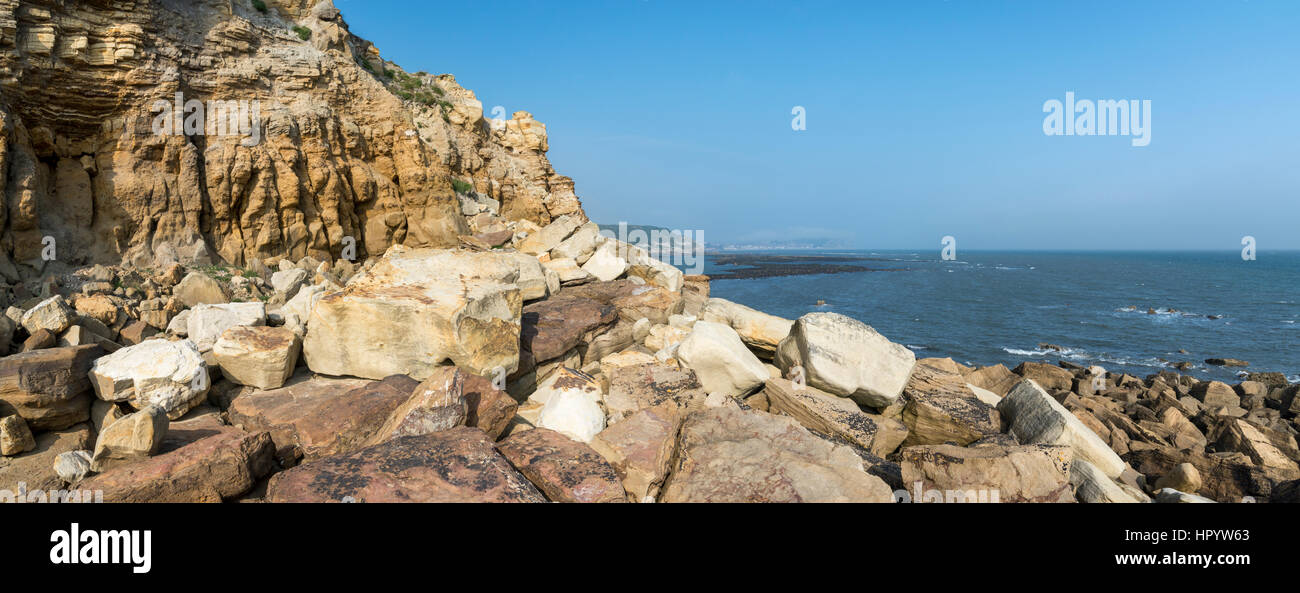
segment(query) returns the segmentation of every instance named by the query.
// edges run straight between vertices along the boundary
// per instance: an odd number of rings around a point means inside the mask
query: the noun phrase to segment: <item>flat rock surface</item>
[[[325,458],[290,469],[274,476],[268,486],[267,499],[272,502],[471,502],[546,502],[541,493],[499,454],[486,434],[476,428],[458,427],[451,430],[427,435],[403,437],[347,454]]]

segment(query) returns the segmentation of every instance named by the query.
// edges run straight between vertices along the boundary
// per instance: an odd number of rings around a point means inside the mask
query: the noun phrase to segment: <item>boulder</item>
[[[565,258],[572,258],[579,264],[585,263],[596,250],[598,246],[603,240],[598,224],[590,222],[581,226],[566,239],[560,242],[557,246],[550,250],[551,257],[556,259]]]
[[[999,364],[988,367],[981,367],[963,376],[969,384],[988,391],[999,397],[1003,397],[1022,380],[1020,376],[1013,373],[1003,365]]]
[[[576,231],[584,223],[576,218],[565,215],[561,215],[546,226],[517,242],[517,248],[520,252],[535,256],[549,252]]]
[[[852,400],[832,395],[809,386],[798,386],[786,379],[774,378],[768,380],[762,395],[767,403],[768,411],[790,416],[807,428],[827,435],[839,437],[880,457],[890,455],[908,436],[908,428],[897,420],[864,412]]]
[[[602,456],[585,443],[576,441],[560,433],[543,427],[514,434],[496,445],[500,453],[551,501],[592,503],[605,502],[626,502],[626,494],[614,469]]]
[[[151,404],[159,404],[171,420],[176,420],[204,401],[210,387],[210,381],[205,364],[197,348],[189,341],[148,340],[143,343],[125,348],[96,360],[89,371],[91,383],[99,399],[111,402],[127,402],[133,409],[140,410]]]
[[[203,414],[197,417],[171,423],[156,455],[130,463],[125,463],[84,480],[77,487],[88,490],[103,490],[105,502],[219,502],[235,498],[251,490],[258,481],[274,471],[273,448],[270,436],[266,432],[249,433],[221,423],[215,414]]]
[[[759,359],[745,347],[738,334],[729,326],[718,323],[701,321],[695,324],[689,336],[683,340],[677,350],[677,356],[685,366],[693,370],[706,391],[734,397],[743,397],[762,387],[768,377],[768,373]]]
[[[529,401],[543,404],[537,419],[536,426],[553,430],[579,441],[586,443],[606,427],[606,415],[599,403],[603,396],[599,383],[587,374],[567,368],[561,368],[551,377],[530,397]]]
[[[1008,424],[1010,432],[1022,443],[1069,446],[1074,450],[1075,457],[1087,461],[1112,479],[1118,478],[1127,466],[1109,446],[1080,420],[1069,412],[1031,379],[1024,379],[999,403],[998,410]]]
[[[519,288],[521,297],[525,301],[530,301],[547,297],[549,291],[546,276],[545,269],[535,256],[516,252],[508,254],[518,267],[519,274],[516,283]]]
[[[352,379],[313,378],[274,390],[241,393],[233,400],[227,413],[231,424],[249,432],[268,431],[274,443],[277,458],[286,466],[296,464],[301,458],[309,461],[339,454],[353,452],[375,442],[377,433],[401,405],[409,400],[419,383],[408,377],[396,375],[377,382]]]
[[[21,416],[15,414],[0,418],[0,455],[7,456],[15,456],[35,449],[36,443],[33,435],[26,422]]]
[[[609,387],[605,400],[609,423],[617,422],[637,411],[669,403],[676,407],[695,409],[700,407],[708,393],[704,390],[694,372],[674,365],[655,362],[652,357],[649,362],[634,363],[611,368],[608,375]]]
[[[684,313],[701,317],[710,297],[711,290],[709,277],[705,275],[686,275],[683,280],[682,294],[685,301]]]
[[[259,302],[200,305],[193,308],[187,317],[187,338],[202,352],[208,352],[229,328],[243,326],[263,326],[266,322],[265,304]]]
[[[1005,447],[996,445],[966,448],[949,445],[928,445],[904,448],[899,456],[903,483],[910,489],[924,493],[920,502],[937,502],[929,497],[939,496],[946,502],[1075,502],[1068,474],[1074,454],[1068,446],[1028,445]]]
[[[126,325],[118,334],[122,344],[129,345],[136,345],[157,334],[157,329],[142,320]]]
[[[462,391],[467,408],[465,425],[479,428],[485,432],[494,440],[500,437],[513,420],[518,408],[518,403],[505,391],[496,389],[488,379],[465,371],[463,375]]]
[[[23,353],[46,349],[53,347],[57,344],[57,337],[47,329],[38,329],[27,338],[23,343],[20,350]]]
[[[1190,395],[1211,409],[1224,407],[1233,408],[1239,406],[1241,402],[1240,396],[1229,385],[1216,381],[1205,381],[1197,384],[1191,388]]]
[[[788,376],[792,367],[803,366],[807,384],[837,396],[850,397],[863,406],[883,408],[896,401],[906,385],[915,365],[915,355],[904,346],[891,342],[869,326],[851,318],[833,313],[810,313],[797,320],[792,327],[789,335],[779,344],[775,360],[778,367]]]
[[[594,280],[594,276],[585,270],[579,267],[575,260],[566,258],[564,259],[554,259],[541,263],[548,274],[554,274],[556,278],[562,286],[568,286],[582,284]]]
[[[731,406],[724,406],[692,413],[682,426],[678,455],[661,497],[662,502],[893,502],[892,490],[883,480],[866,472],[863,460],[848,446],[834,444],[807,431],[793,419]]]
[[[779,343],[789,335],[793,321],[764,313],[742,305],[718,298],[710,298],[700,316],[702,320],[723,323],[731,326],[751,349],[767,353],[768,359],[773,356]]]
[[[63,481],[73,484],[81,481],[93,471],[92,452],[85,450],[75,450],[58,454],[55,458],[54,465],[54,471]]]
[[[950,444],[964,446],[1001,431],[1001,418],[996,408],[980,400],[968,386],[962,376],[924,364],[917,364],[904,392],[905,403],[901,419],[910,431],[903,446]]]
[[[1061,367],[1045,363],[1023,362],[1012,371],[1024,379],[1031,379],[1044,389],[1050,391],[1070,391],[1073,386],[1074,377],[1071,372]]]
[[[511,374],[519,365],[521,294],[515,283],[520,269],[509,256],[492,253],[393,247],[370,269],[352,278],[343,290],[321,297],[311,312],[302,351],[310,369],[321,374],[378,379],[400,373],[421,381],[448,361],[477,374],[490,375],[498,367]]]
[[[496,451],[487,435],[476,428],[458,427],[451,430],[419,436],[401,437],[351,453],[330,457],[302,465],[274,475],[268,486],[266,500],[274,502],[545,502],[546,498]]]
[[[416,386],[406,401],[398,406],[370,440],[370,444],[376,444],[400,437],[421,435],[444,431],[465,424],[469,407],[464,395],[464,386],[467,373],[456,367],[443,367],[434,371],[432,375]]]
[[[115,465],[152,456],[158,452],[168,429],[169,423],[166,411],[157,405],[149,405],[116,421],[106,427],[99,433],[92,458],[92,464],[97,471],[103,471]]]
[[[586,298],[562,296],[532,303],[522,309],[521,332],[519,338],[520,346],[531,354],[533,359],[539,363],[556,359],[578,346],[589,342],[601,333],[612,327],[617,319],[615,307]]]
[[[590,446],[611,464],[620,480],[631,502],[654,501],[668,473],[685,412],[673,403],[664,403],[659,405],[638,410],[608,427],[591,440]]]
[[[1155,489],[1160,490],[1169,488],[1183,492],[1194,494],[1199,491],[1203,483],[1199,472],[1192,463],[1180,463],[1157,479],[1154,485]]]
[[[21,324],[30,334],[34,334],[40,330],[45,330],[54,335],[61,333],[73,324],[77,318],[75,310],[70,307],[62,296],[56,295],[41,301],[23,314],[21,318]]]
[[[310,273],[304,269],[294,268],[293,269],[275,272],[271,276],[270,282],[275,292],[281,295],[285,301],[293,298],[302,287],[310,281]]]
[[[628,269],[628,262],[617,254],[617,247],[612,242],[604,242],[580,268],[601,281],[610,281],[618,278]]]
[[[173,289],[173,295],[188,307],[192,308],[203,304],[220,304],[229,302],[229,296],[220,283],[206,274],[195,270],[186,275]]]
[[[301,347],[300,338],[292,331],[283,327],[249,326],[236,326],[227,329],[213,347],[212,353],[224,377],[238,384],[251,386],[264,390],[279,388],[293,375]]]
[[[33,430],[60,430],[88,420],[91,398],[91,386],[87,375],[95,359],[102,355],[102,349],[94,345],[45,349],[0,358],[0,415],[16,414],[22,417]]]
[[[1075,459],[1070,466],[1070,482],[1075,490],[1075,497],[1078,501],[1086,503],[1127,503],[1148,502],[1139,499],[1123,488],[1115,481],[1105,475],[1093,465],[1081,459]]]

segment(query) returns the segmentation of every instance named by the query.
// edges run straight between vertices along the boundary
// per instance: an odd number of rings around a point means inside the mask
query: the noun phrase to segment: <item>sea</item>
[[[1006,364],[1010,369],[1024,361],[1101,365],[1108,370],[1144,377],[1187,361],[1193,366],[1178,372],[1204,379],[1238,382],[1242,371],[1275,371],[1284,373],[1292,383],[1300,381],[1300,252],[1258,252],[1250,262],[1237,252],[1025,252],[963,251],[950,261],[935,252],[851,250],[723,252],[706,254],[703,273],[715,275],[710,294],[793,320],[810,312],[834,312],[860,320],[893,341],[907,346],[919,357],[949,357],[966,365]],[[1246,369],[1207,365],[1208,358],[1232,358],[1250,362]],[[839,273],[815,273],[820,269],[846,270]]]

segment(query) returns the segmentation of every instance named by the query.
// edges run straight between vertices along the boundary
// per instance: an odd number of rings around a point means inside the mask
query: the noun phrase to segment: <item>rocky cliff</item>
[[[43,274],[52,258],[69,267],[97,263],[155,267],[166,263],[247,265],[274,256],[336,260],[352,245],[359,261],[394,244],[448,248],[483,226],[525,220],[542,226],[564,213],[584,217],[571,180],[555,173],[546,158],[546,128],[521,111],[510,121],[484,120],[481,103],[450,76],[410,75],[383,59],[375,45],[354,35],[330,0],[168,0],[126,1],[0,0],[0,228],[0,273],[10,282]],[[468,219],[453,184],[463,193],[497,201],[500,220]],[[196,116],[195,103],[208,110]]]

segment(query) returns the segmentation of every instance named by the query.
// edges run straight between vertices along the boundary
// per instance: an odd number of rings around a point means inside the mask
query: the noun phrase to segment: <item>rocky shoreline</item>
[[[397,246],[366,262],[271,259],[244,270],[170,264],[161,273],[96,265],[38,283],[42,294],[21,298],[0,318],[0,345],[13,353],[0,359],[0,484],[9,499],[40,500],[72,493],[109,502],[266,501],[278,502],[509,501],[622,502],[797,501],[1195,502],[1295,501],[1300,489],[1296,386],[1265,373],[1231,386],[1168,372],[1140,378],[1077,365],[964,366],[949,359],[922,359],[858,321],[830,312],[787,320],[709,295],[709,277],[687,276],[636,247],[600,235],[595,224],[564,215],[545,227],[500,219],[511,240],[490,249],[420,249]]]
[[[132,5],[0,0],[0,307],[0,502],[1181,502],[1300,501],[1299,387],[1266,373],[1232,385],[1166,372],[1145,377],[1037,363],[968,367],[947,359],[922,359],[859,320],[823,311],[788,320],[710,295],[710,277],[685,273],[612,236],[588,219],[571,181],[550,167],[546,127],[525,111],[485,118],[482,103],[450,75],[408,74],[351,31],[330,0],[207,1]],[[251,136],[208,132],[205,122],[162,133],[151,105],[196,102],[256,107]],[[854,260],[768,256],[772,275],[864,271]]]

